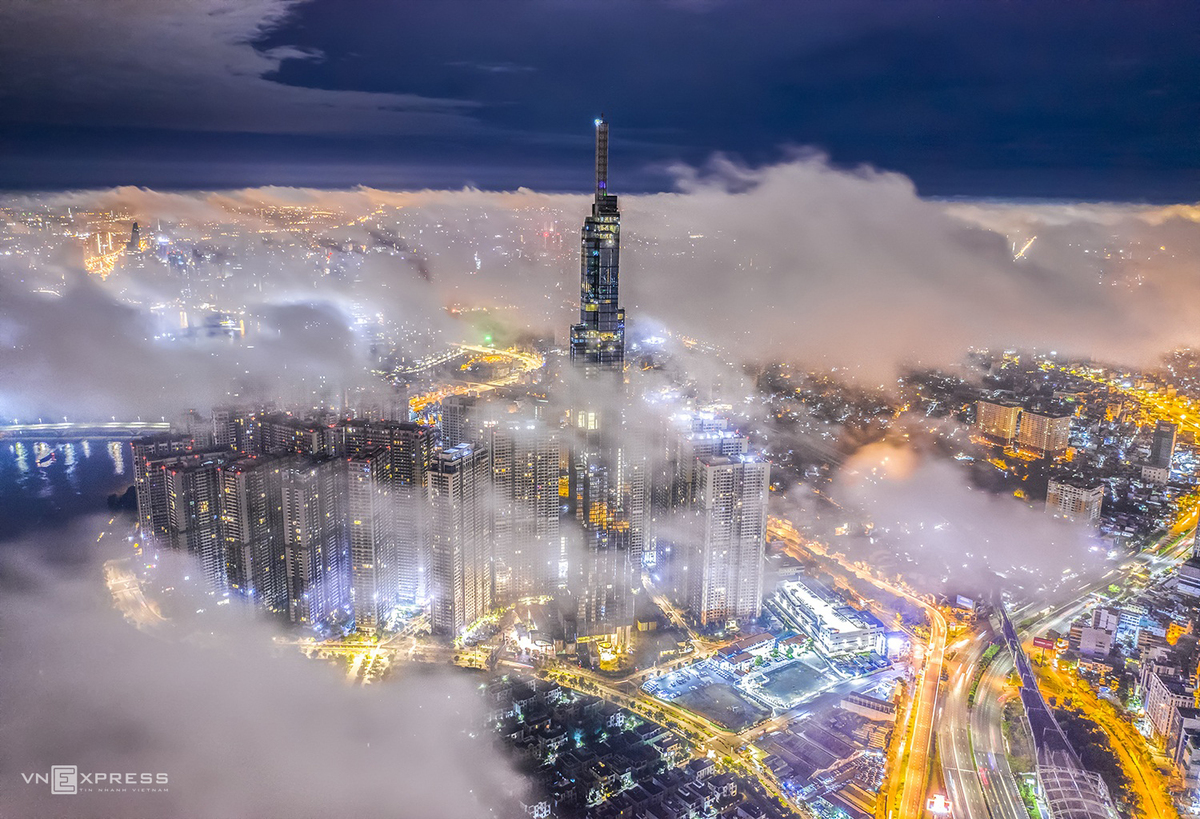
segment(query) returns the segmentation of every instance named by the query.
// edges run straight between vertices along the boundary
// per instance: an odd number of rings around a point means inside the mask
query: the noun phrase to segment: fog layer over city
[[[1124,206],[947,204],[922,200],[903,176],[866,170],[835,170],[820,156],[803,156],[784,164],[752,170],[718,158],[707,169],[678,169],[680,193],[625,198],[623,299],[635,325],[657,319],[671,331],[712,341],[738,359],[785,359],[820,368],[837,367],[871,384],[890,381],[898,364],[942,365],[958,360],[967,347],[1017,345],[1143,365],[1173,346],[1194,341],[1200,316],[1200,280],[1190,273],[1200,252],[1196,209]],[[577,301],[577,228],[584,198],[531,192],[430,191],[413,193],[260,189],[218,194],[163,194],[133,188],[10,200],[11,213],[42,206],[122,213],[223,270],[215,307],[240,309],[257,329],[240,345],[155,340],[172,319],[183,281],[149,268],[120,267],[103,283],[83,284],[77,239],[50,253],[2,258],[6,287],[0,308],[4,416],[160,414],[188,405],[248,397],[287,367],[286,381],[325,396],[370,379],[363,370],[363,325],[378,320],[421,331],[429,342],[471,335],[442,311],[446,307],[487,307],[516,330],[563,336]],[[333,212],[326,223],[302,232],[271,218],[269,209],[290,207]],[[63,295],[21,295],[17,277]],[[341,277],[320,274],[320,265],[341,263],[353,272]]]
[[[843,502],[861,508],[873,525],[869,537],[909,557],[920,576],[909,578],[917,587],[988,596],[1004,590],[1035,599],[1046,599],[1060,581],[1077,574],[1096,580],[1109,568],[1087,529],[1030,509],[1026,504],[973,487],[967,474],[954,463],[924,457],[904,447],[881,443],[860,448],[844,465],[832,490]]]
[[[94,550],[86,548],[93,521],[71,530],[6,549],[0,575],[4,628],[0,635],[0,689],[7,693],[0,728],[6,739],[0,757],[4,770],[44,773],[54,764],[75,764],[80,771],[167,773],[166,793],[81,793],[70,798],[72,815],[147,817],[363,816],[468,817],[495,815],[491,808],[520,790],[519,780],[490,740],[474,678],[440,671],[416,672],[371,689],[348,687],[336,665],[309,661],[291,646],[272,647],[273,629],[199,594],[196,601],[210,611],[187,618],[174,617],[159,636],[138,632],[114,609]],[[0,812],[7,816],[43,815],[60,809],[46,786],[17,783],[0,794]],[[174,573],[188,575],[188,558],[178,557]]]

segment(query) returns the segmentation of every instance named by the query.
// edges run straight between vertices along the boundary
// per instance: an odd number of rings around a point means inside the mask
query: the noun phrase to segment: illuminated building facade
[[[620,215],[618,207],[618,198],[608,192],[608,123],[599,118],[596,122],[596,190],[591,215],[586,218],[581,234],[581,287],[580,322],[571,328],[570,355],[572,363],[592,375],[598,372],[623,373],[625,348],[625,311],[618,305],[619,287]]]
[[[1072,416],[1069,412],[1023,410],[1020,414],[1019,430],[1017,438],[1017,442],[1022,448],[1035,451],[1043,455],[1056,457],[1066,453],[1070,440]]]
[[[225,564],[225,586],[247,597],[271,611],[282,612],[287,604],[286,570],[283,539],[280,535],[281,460],[250,456],[219,466],[221,526]]]
[[[477,440],[478,430],[475,420],[478,400],[475,396],[465,395],[452,395],[442,399],[440,417],[441,445],[443,449],[448,449],[463,443],[472,443]]]
[[[164,475],[169,535],[169,541],[177,550],[185,552],[198,560],[209,590],[218,591],[226,588],[226,567],[220,510],[220,482],[219,469],[229,458],[219,452],[186,456],[161,463]]]
[[[346,495],[349,551],[351,562],[350,580],[353,611],[356,629],[368,633],[376,633],[385,626],[386,615],[396,605],[399,585],[397,576],[393,519],[388,489],[391,479],[389,451],[381,446],[352,455],[347,461]]]
[[[981,400],[976,403],[976,426],[984,435],[1005,443],[1011,443],[1017,436],[1021,412],[1021,406],[1013,404],[1005,404],[989,401]]]
[[[1093,483],[1068,478],[1049,480],[1046,504],[1046,511],[1054,516],[1092,525],[1098,525],[1104,493],[1104,486],[1100,483]]]
[[[569,429],[571,439],[567,510],[582,533],[583,547],[572,570],[576,609],[576,627],[579,638],[621,633],[633,623],[633,584],[640,569],[640,549],[644,547],[649,501],[645,442],[627,429],[624,378],[625,311],[618,306],[620,218],[617,197],[608,191],[608,125],[603,118],[596,120],[596,190],[591,215],[586,218],[581,235],[581,289],[580,322],[572,327],[570,346],[571,371]]]
[[[148,546],[166,543],[168,537],[170,525],[166,489],[165,473],[161,467],[161,461],[174,455],[188,453],[194,449],[192,437],[167,433],[163,433],[136,439],[131,445],[140,533],[142,539]]]
[[[490,483],[488,454],[485,447],[461,444],[436,454],[429,473],[429,494],[431,506],[430,617],[434,633],[456,636],[492,608],[490,551],[491,538],[490,515]]]
[[[349,601],[349,555],[342,498],[346,461],[338,457],[315,461],[294,458],[281,470],[281,516],[287,575],[288,618],[293,624],[308,626],[329,625],[341,617]]]
[[[727,421],[710,413],[679,414],[672,419],[674,428],[669,435],[666,461],[668,472],[661,481],[664,492],[662,506],[673,511],[689,508],[695,503],[698,495],[700,472],[697,468],[697,458],[711,456],[738,456],[747,453],[748,438],[729,428]]]
[[[429,544],[428,477],[433,447],[433,432],[429,427],[407,422],[378,421],[374,422],[351,422],[343,426],[344,452],[361,453],[380,447],[385,448],[388,465],[387,492],[390,499],[391,537],[395,544],[395,578],[397,583],[396,600],[404,604],[416,603],[426,599]]]
[[[508,603],[526,596],[545,594],[555,586],[560,548],[560,511],[559,478],[562,449],[560,432],[532,419],[502,420],[484,426],[484,435],[489,453],[492,488],[493,595],[498,603]]]
[[[689,592],[688,604],[694,618],[705,626],[736,620],[742,621],[758,617],[761,612],[763,568],[769,484],[769,463],[754,455],[711,455],[695,458],[698,491],[696,504],[701,529],[694,541],[688,567]]]
[[[329,426],[312,421],[303,420],[284,413],[273,413],[262,416],[259,420],[259,440],[262,453],[272,455],[300,454],[309,455],[332,455],[335,449],[335,430]]]

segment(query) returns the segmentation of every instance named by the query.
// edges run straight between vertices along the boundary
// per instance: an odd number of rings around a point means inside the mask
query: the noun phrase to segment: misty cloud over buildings
[[[1021,346],[1144,365],[1174,346],[1195,342],[1200,324],[1200,280],[1192,273],[1200,252],[1200,210],[1187,207],[942,203],[919,199],[910,181],[897,174],[832,168],[821,156],[805,155],[783,164],[750,169],[719,158],[703,169],[679,169],[679,193],[624,197],[622,294],[636,339],[641,328],[701,338],[723,348],[729,361],[782,359],[818,368],[834,368],[870,384],[889,383],[901,365],[940,366],[959,360],[969,346]],[[431,191],[392,193],[368,189],[329,192],[273,188],[218,193],[172,194],[125,188],[12,200],[14,205],[44,204],[121,210],[146,225],[169,224],[175,236],[204,235],[203,251],[240,267],[225,285],[229,297],[276,329],[247,346],[167,345],[154,339],[153,306],[173,296],[171,283],[137,270],[119,271],[103,283],[76,283],[79,258],[65,252],[24,269],[14,257],[0,258],[0,270],[28,281],[67,279],[62,298],[20,294],[9,284],[0,306],[0,369],[5,377],[0,412],[10,416],[69,414],[155,414],[251,394],[237,384],[259,380],[258,365],[284,367],[309,396],[371,381],[362,365],[363,338],[353,325],[377,316],[431,329],[449,341],[469,335],[469,327],[445,313],[446,306],[486,306],[520,332],[556,335],[561,342],[577,308],[578,256],[575,238],[584,198],[531,192]],[[308,206],[345,212],[344,226],[323,232],[314,253],[279,263],[270,252],[288,231],[263,217],[263,207]],[[313,277],[319,251],[353,260],[354,280]],[[224,242],[210,228],[231,223],[255,227],[254,241]],[[409,229],[374,230],[355,221],[375,214],[386,225],[388,212],[402,214]],[[1014,248],[1037,236],[1026,256],[1014,262]]]
[[[1036,600],[1050,600],[1059,582],[1081,583],[1073,575],[1095,580],[1109,568],[1105,563],[1105,551],[1097,546],[1088,527],[1056,519],[1018,500],[973,488],[966,474],[952,462],[927,458],[907,448],[882,443],[865,446],[844,463],[831,492],[847,506],[862,512],[873,525],[868,537],[850,538],[845,548],[835,539],[834,548],[842,548],[851,559],[872,563],[872,555],[883,551],[909,559],[885,567],[885,571],[897,570],[917,588],[967,594],[992,594],[1002,589]]]
[[[520,792],[520,780],[488,736],[482,699],[472,678],[432,670],[367,688],[347,686],[336,666],[307,660],[291,647],[273,646],[271,627],[249,619],[195,616],[164,636],[140,632],[113,608],[90,537],[92,522],[61,535],[61,542],[6,547],[0,571],[0,600],[5,628],[0,631],[0,689],[5,695],[0,721],[0,765],[13,776],[0,798],[0,813],[6,816],[56,815],[145,817],[328,816],[473,817],[506,815],[500,806]],[[167,773],[168,793],[82,793],[71,797],[51,795],[48,785],[24,784],[19,771],[44,773],[57,764],[76,764],[80,771]]]
[[[279,303],[262,305],[259,314],[262,325],[253,345],[234,345],[227,339],[164,340],[155,338],[161,331],[150,314],[117,300],[82,275],[72,275],[60,298],[25,292],[10,282],[0,282],[0,418],[60,420],[65,414],[79,420],[174,418],[184,408],[206,408],[222,401],[274,401],[309,403],[329,394],[337,395],[342,387],[370,383],[359,343],[351,334],[347,318],[331,303]]]

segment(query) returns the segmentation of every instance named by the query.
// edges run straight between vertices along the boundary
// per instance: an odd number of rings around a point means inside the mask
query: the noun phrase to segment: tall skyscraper
[[[666,456],[663,463],[667,471],[660,481],[664,496],[659,502],[668,512],[692,508],[698,497],[700,473],[697,468],[697,458],[717,455],[730,457],[745,454],[748,447],[748,438],[729,428],[727,420],[709,412],[679,413],[671,419],[672,427],[668,434]]]
[[[170,528],[169,511],[167,502],[165,474],[161,467],[160,461],[173,455],[189,453],[193,450],[193,441],[190,436],[162,433],[133,440],[131,445],[140,533],[143,542],[150,546],[167,544]]]
[[[433,450],[431,428],[405,422],[389,424],[389,444],[392,494],[396,532],[398,599],[401,603],[412,604],[425,601],[428,596],[429,553],[430,547],[429,472]]]
[[[1153,432],[1149,462],[1150,466],[1169,469],[1173,455],[1176,441],[1176,425],[1167,421],[1158,421]]]
[[[281,515],[287,570],[288,619],[294,624],[315,627],[328,625],[342,618],[349,601],[349,551],[346,539],[346,512],[342,494],[345,482],[347,461],[340,458],[317,460],[294,458],[284,466],[281,473]]]
[[[390,494],[391,470],[388,448],[379,446],[348,457],[346,495],[349,545],[351,564],[351,594],[356,629],[373,634],[383,628],[388,613],[397,603],[399,584],[396,569],[395,542]]]
[[[262,416],[259,420],[259,435],[262,452],[269,455],[299,454],[325,456],[334,454],[337,435],[334,429],[316,421],[300,419],[284,413],[270,413]]]
[[[259,424],[259,413],[244,408],[232,407],[217,407],[212,410],[212,442],[216,449],[233,449],[243,455],[256,455],[261,453],[261,432]]]
[[[469,395],[450,395],[441,401],[441,415],[440,428],[442,449],[449,449],[463,443],[474,443],[478,433],[478,420],[475,416],[478,403],[477,397]]]
[[[456,636],[492,608],[490,550],[490,491],[489,460],[485,447],[461,444],[438,453],[429,471],[429,489],[432,514],[431,523],[430,617],[433,630],[440,635]]]
[[[619,273],[620,217],[617,196],[608,193],[608,123],[601,118],[596,120],[596,190],[591,215],[585,220],[581,238],[581,289],[580,322],[571,328],[570,355],[572,363],[590,375],[603,371],[621,373],[624,367],[625,313],[619,306]]]
[[[364,611],[359,612],[366,630],[374,629],[397,601],[396,544],[391,487],[391,450],[382,446],[358,459],[366,479],[356,483],[352,506],[347,484],[348,460],[319,455],[241,456],[233,449],[233,417],[251,417],[241,412],[221,410],[222,418],[214,414],[214,426],[232,433],[221,449],[194,453],[188,436],[160,435],[134,442],[140,521],[149,533],[148,545],[182,550],[197,559],[209,592],[237,594],[262,609],[287,615],[295,624],[313,627],[341,625],[349,622],[351,564],[348,531],[353,512],[359,559],[356,578]]]
[[[1104,494],[1104,483],[1067,476],[1049,480],[1045,511],[1055,516],[1096,526],[1100,518]]]
[[[198,560],[209,591],[223,591],[227,586],[226,563],[222,532],[219,469],[230,459],[221,452],[178,457],[160,463],[164,473],[169,531],[169,542],[177,549],[185,552]]]
[[[390,501],[392,539],[395,543],[397,601],[408,605],[426,599],[429,547],[428,494],[428,473],[433,446],[431,429],[414,423],[377,421],[373,422],[354,421],[343,425],[343,450],[349,454],[361,454],[382,446],[386,450],[388,463],[387,491]]]
[[[221,509],[220,513],[225,564],[225,581],[228,588],[250,598],[257,604],[271,611],[282,612],[287,608],[287,593],[285,551],[281,522],[281,460],[261,457],[247,457],[219,466]]]
[[[1020,421],[1021,407],[1014,403],[1001,403],[979,399],[976,406],[976,427],[982,431],[984,435],[1007,444],[1013,441],[1016,437]]]
[[[695,460],[698,477],[697,507],[700,526],[693,543],[688,565],[689,605],[692,615],[703,625],[719,624],[729,620],[744,620],[757,617],[761,612],[763,569],[769,483],[769,463],[755,455],[720,456],[701,456]]]
[[[483,431],[489,454],[492,488],[493,594],[497,603],[509,603],[522,597],[546,593],[555,587],[560,549],[560,509],[559,480],[561,453],[561,435],[541,422],[530,419],[502,419],[484,424]]]
[[[1070,441],[1072,415],[1069,411],[1052,409],[1043,411],[1027,410],[1021,411],[1017,442],[1023,448],[1033,450],[1045,456],[1057,457],[1066,452]]]
[[[581,233],[581,289],[580,322],[571,328],[570,427],[571,436],[568,509],[582,535],[582,549],[575,553],[572,584],[577,606],[576,630],[579,637],[618,634],[633,623],[632,587],[641,562],[633,553],[644,541],[648,494],[645,463],[646,448],[624,429],[627,410],[624,387],[625,311],[619,307],[619,247],[620,217],[617,198],[608,191],[608,124],[601,118],[596,121],[596,186],[591,215],[586,218]]]

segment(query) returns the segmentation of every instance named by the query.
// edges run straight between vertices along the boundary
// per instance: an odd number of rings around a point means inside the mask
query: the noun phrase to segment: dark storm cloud
[[[151,2],[144,0],[18,2],[0,11],[0,120],[10,124],[9,155],[0,162],[0,182],[23,187],[127,182],[177,186],[279,182],[325,186],[462,186],[587,189],[587,122],[602,110],[614,121],[614,181],[621,190],[663,189],[672,180],[662,169],[674,160],[700,164],[715,150],[735,154],[754,165],[778,160],[784,145],[814,145],[844,165],[866,162],[904,172],[927,194],[1113,197],[1173,201],[1200,189],[1200,85],[1200,54],[1193,45],[1200,9],[1185,3],[831,3],[446,0],[440,3],[383,4],[369,0]]]
[[[288,46],[257,50],[251,42],[285,21],[299,3],[295,0],[67,0],[53,3],[19,0],[0,6],[0,99],[8,122],[43,124],[82,124],[92,127],[161,127],[181,130],[298,133],[342,131],[402,133],[414,130],[427,133],[463,127],[462,111],[471,107],[470,103],[424,98],[413,94],[323,90],[285,85],[266,79],[284,60],[319,60],[319,52]]]

